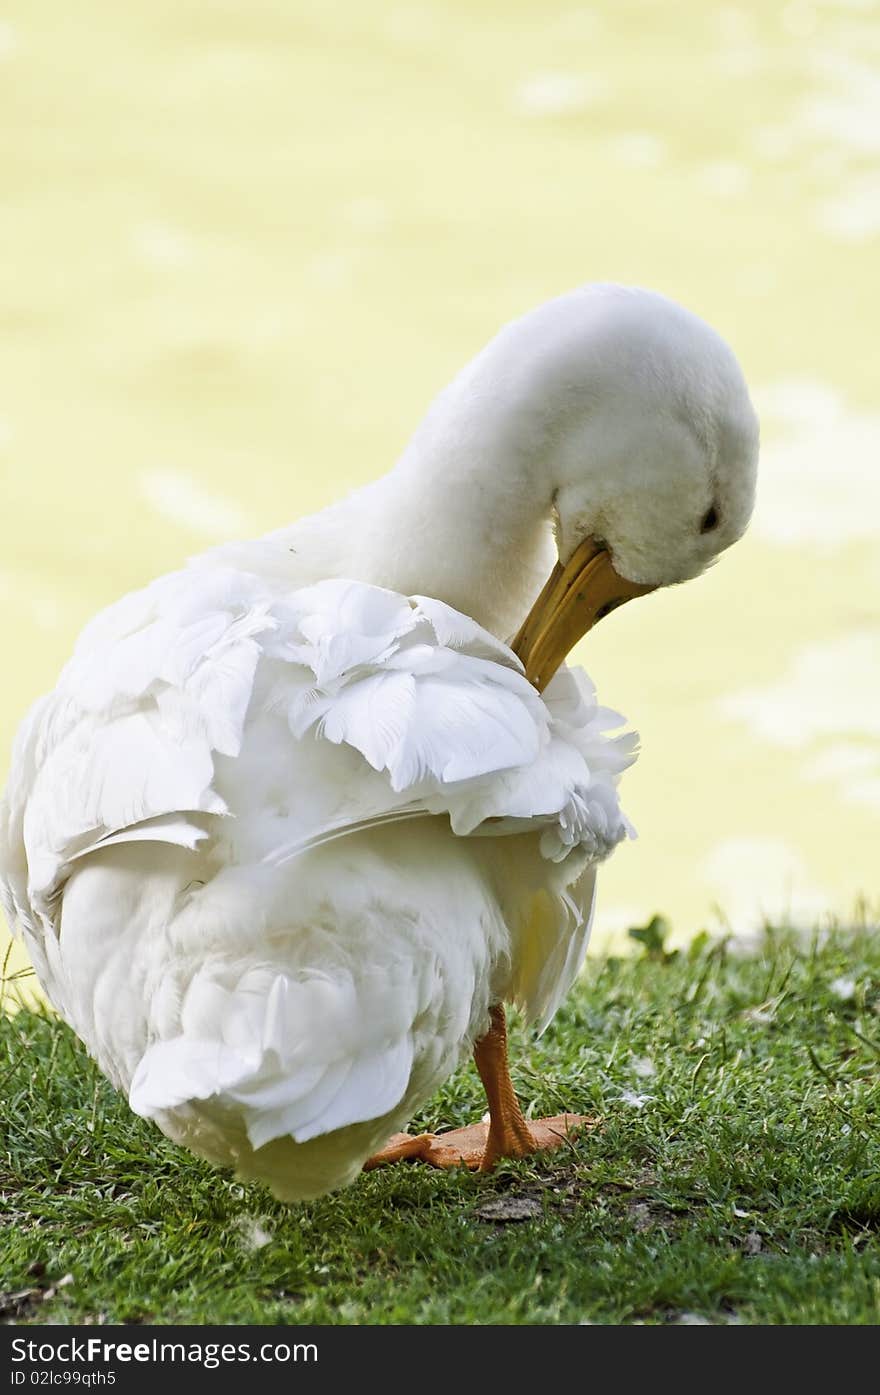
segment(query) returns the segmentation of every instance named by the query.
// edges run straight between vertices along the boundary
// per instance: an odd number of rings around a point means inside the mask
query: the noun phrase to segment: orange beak
[[[543,691],[573,646],[606,614],[632,598],[646,594],[657,588],[627,580],[618,574],[604,545],[589,537],[581,543],[565,565],[557,564],[510,646],[525,666],[526,675],[539,691]]]

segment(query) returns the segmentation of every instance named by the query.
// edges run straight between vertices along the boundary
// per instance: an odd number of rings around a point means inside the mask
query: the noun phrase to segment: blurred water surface
[[[624,609],[581,646],[604,701],[625,711],[643,735],[643,758],[627,778],[627,806],[642,835],[602,873],[599,926],[610,932],[662,908],[685,933],[724,913],[741,928],[768,914],[850,913],[858,894],[874,895],[880,795],[880,410],[876,398],[880,352],[880,8],[871,0],[652,3],[328,3],[306,0],[78,0],[13,0],[0,21],[0,201],[0,592],[4,633],[0,766],[26,704],[52,683],[81,625],[97,608],[218,539],[270,529],[389,468],[431,397],[506,319],[583,280],[610,279],[656,286],[713,321],[740,354],[762,415],[765,441],[759,510],[750,536],[701,581]]]

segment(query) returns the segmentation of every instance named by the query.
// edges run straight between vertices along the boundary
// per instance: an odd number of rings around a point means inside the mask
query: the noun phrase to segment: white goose
[[[705,323],[656,293],[594,285],[556,299],[506,327],[436,400],[394,471],[341,503],[259,540],[219,548],[110,607],[86,628],[54,691],[36,702],[19,732],[0,818],[0,888],[48,997],[134,1108],[187,1148],[267,1184],[282,1198],[307,1198],[347,1184],[474,1048],[491,1106],[489,1133],[396,1138],[380,1159],[416,1153],[442,1163],[524,1153],[565,1133],[567,1115],[543,1127],[524,1122],[507,1076],[503,1002],[518,1001],[532,1021],[547,1023],[576,975],[586,950],[597,864],[627,832],[615,782],[633,756],[633,739],[604,735],[622,720],[601,711],[583,677],[562,669],[539,697],[573,643],[601,614],[632,596],[697,575],[744,531],[752,508],[759,431],[735,356]]]

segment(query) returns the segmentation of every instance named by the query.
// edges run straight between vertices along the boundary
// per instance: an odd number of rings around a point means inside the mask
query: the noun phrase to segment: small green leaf
[[[663,960],[668,957],[665,947],[665,940],[669,933],[671,928],[668,921],[660,915],[656,915],[643,927],[631,927],[628,931],[629,937],[641,944],[644,948],[646,956],[652,959]]]

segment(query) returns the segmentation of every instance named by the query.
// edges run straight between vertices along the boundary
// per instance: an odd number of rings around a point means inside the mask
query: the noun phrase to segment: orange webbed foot
[[[527,1137],[519,1131],[514,1139],[493,1137],[490,1124],[485,1122],[437,1134],[427,1133],[414,1136],[401,1133],[393,1136],[387,1145],[364,1164],[364,1171],[402,1161],[420,1161],[439,1168],[453,1168],[464,1166],[471,1170],[490,1171],[503,1157],[520,1157],[558,1148],[571,1141],[581,1129],[595,1127],[595,1121],[587,1116],[567,1113],[538,1120],[527,1121]]]

